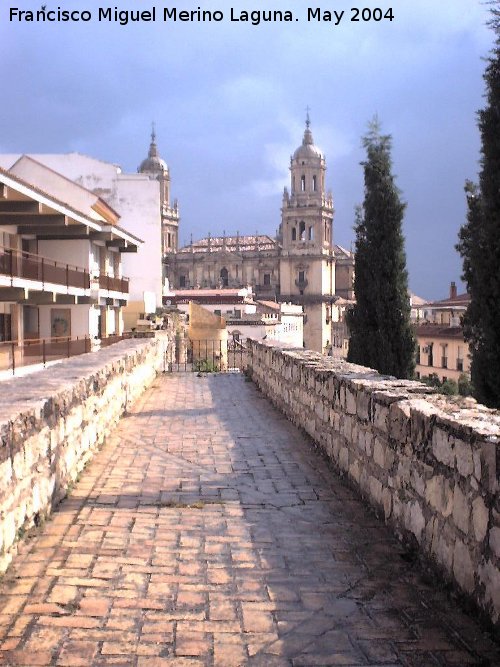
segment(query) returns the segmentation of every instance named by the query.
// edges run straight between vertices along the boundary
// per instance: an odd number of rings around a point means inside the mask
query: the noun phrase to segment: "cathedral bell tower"
[[[304,332],[304,347],[325,353],[331,343],[330,314],[335,292],[335,265],[333,251],[333,201],[331,192],[326,192],[325,182],[326,162],[322,151],[315,145],[310,127],[310,121],[308,113],[302,143],[291,157],[290,168],[291,178],[290,191],[285,187],[283,198],[281,230],[282,251],[280,262],[280,278],[281,300],[302,304],[306,317]]]
[[[178,239],[179,217],[177,200],[174,200],[172,207],[170,204],[170,178],[168,166],[164,160],[160,158],[156,142],[156,138],[155,129],[153,124],[151,136],[151,140],[147,158],[143,160],[138,169],[138,173],[144,174],[148,175],[150,179],[158,180],[160,187],[160,208],[162,232],[162,255],[165,260],[170,255],[174,254],[178,248]]]

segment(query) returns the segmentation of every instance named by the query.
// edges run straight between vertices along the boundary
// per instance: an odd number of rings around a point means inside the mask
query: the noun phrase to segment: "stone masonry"
[[[424,579],[415,563],[387,528],[343,482],[306,438],[242,374],[182,374],[161,374],[118,424],[68,495],[37,534],[24,541],[0,585],[0,664],[21,667],[326,667],[332,665],[359,667],[494,667],[500,664],[498,647],[440,591],[434,580]]]
[[[123,341],[100,351],[71,358],[38,373],[0,383],[0,571],[4,571],[10,561],[17,542],[30,527],[41,523],[65,494],[128,407],[154,379],[157,372],[163,370],[167,338],[152,339],[135,339]]]
[[[500,414],[476,403],[473,399],[452,399],[434,394],[424,384],[380,376],[375,371],[305,350],[289,349],[254,340],[251,344],[251,377],[258,386],[291,421],[299,426],[317,442],[342,474],[346,475],[402,539],[414,547],[449,581],[454,583],[499,629],[500,623],[500,504],[498,481],[500,429]]]

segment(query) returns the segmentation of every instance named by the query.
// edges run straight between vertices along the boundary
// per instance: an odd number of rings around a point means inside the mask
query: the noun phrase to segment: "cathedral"
[[[325,186],[326,162],[323,153],[314,143],[308,115],[302,142],[292,155],[290,163],[290,187],[284,189],[281,213],[281,221],[276,237],[265,235],[235,235],[214,237],[210,235],[179,249],[178,244],[179,218],[177,202],[170,206],[170,177],[167,165],[159,156],[153,131],[148,157],[141,164],[138,171],[160,180],[164,275],[171,289],[214,289],[251,286],[257,299],[291,303],[301,305],[304,311],[304,347],[325,353],[331,345],[333,326],[332,308],[337,301],[353,298],[353,282],[354,258],[351,252],[333,243],[334,208],[332,195]]]

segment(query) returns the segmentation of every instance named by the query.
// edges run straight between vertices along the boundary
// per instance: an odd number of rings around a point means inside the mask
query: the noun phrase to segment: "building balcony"
[[[38,292],[62,292],[79,294],[73,290],[81,290],[80,295],[87,293],[97,283],[99,289],[124,294],[129,294],[129,278],[115,277],[101,274],[92,279],[89,270],[59,261],[54,260],[29,252],[5,248],[0,245],[0,285],[7,289],[26,289]]]
[[[304,290],[308,285],[308,280],[304,278],[305,279],[297,279],[295,280],[295,284],[300,290]]]
[[[105,290],[122,293],[129,294],[129,278],[118,278],[100,274],[98,277],[99,288]]]
[[[59,285],[68,288],[77,288],[86,290],[90,288],[90,279],[88,270],[62,262],[53,260],[28,252],[5,248],[0,245],[0,276],[6,276],[11,279],[11,285],[16,278],[34,282],[41,283],[42,289],[46,284]]]

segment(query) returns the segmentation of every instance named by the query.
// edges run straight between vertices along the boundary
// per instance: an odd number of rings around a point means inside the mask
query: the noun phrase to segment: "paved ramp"
[[[430,579],[424,579],[409,556],[303,438],[242,375],[174,374],[160,377],[122,422],[50,521],[24,547],[3,579],[0,590],[0,664],[9,665],[165,667],[238,666],[286,667],[339,665],[434,666],[500,665],[500,653],[469,616],[462,615]]]

